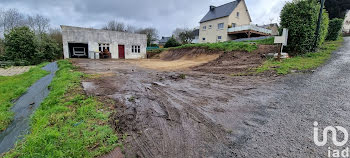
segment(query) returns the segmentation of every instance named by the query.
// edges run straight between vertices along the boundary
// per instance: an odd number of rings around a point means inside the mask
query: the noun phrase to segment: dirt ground
[[[154,60],[136,60],[132,61],[124,60],[73,60],[74,64],[80,67],[83,72],[91,74],[101,74],[102,77],[86,80],[83,84],[85,90],[88,95],[92,95],[111,98],[116,102],[115,109],[111,117],[111,123],[117,131],[128,135],[124,142],[124,151],[125,157],[230,157],[235,155],[234,150],[240,142],[246,138],[246,134],[250,132],[250,128],[264,123],[268,117],[264,111],[274,107],[260,106],[274,93],[270,85],[277,78],[270,78],[255,76],[235,77],[225,74],[208,73],[194,70],[204,63],[215,62],[222,65],[223,57],[224,52],[203,56],[199,53],[194,53],[196,60],[188,60],[193,58],[186,55],[162,57]]]

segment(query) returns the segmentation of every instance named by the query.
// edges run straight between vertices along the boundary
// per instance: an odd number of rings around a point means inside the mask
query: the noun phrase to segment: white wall
[[[110,50],[113,59],[119,59],[118,45],[124,45],[125,49],[125,59],[137,59],[146,58],[147,36],[142,34],[136,34],[121,32],[103,30],[84,28],[65,26],[61,26],[62,32],[63,44],[64,54],[64,58],[69,58],[69,52],[68,43],[84,43],[88,44],[89,51],[93,51],[98,52],[99,50],[99,43],[106,43],[110,44]],[[140,53],[132,53],[132,45],[136,45],[141,47]]]
[[[350,11],[348,11],[345,17],[343,27],[343,32],[348,33],[350,33]]]

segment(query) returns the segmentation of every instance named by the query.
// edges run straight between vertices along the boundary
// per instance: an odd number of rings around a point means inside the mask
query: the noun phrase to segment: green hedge
[[[327,40],[332,41],[336,41],[339,37],[341,33],[343,23],[343,19],[340,19],[337,18],[330,20],[328,33],[327,38]]]
[[[304,54],[304,53],[312,51],[315,40],[315,34],[320,8],[320,4],[315,0],[301,0],[297,1],[287,2],[282,10],[280,15],[282,28],[288,28],[289,30],[288,47],[286,48],[291,55]],[[329,19],[328,14],[324,9],[320,34],[318,41],[318,47],[324,42],[327,35]]]

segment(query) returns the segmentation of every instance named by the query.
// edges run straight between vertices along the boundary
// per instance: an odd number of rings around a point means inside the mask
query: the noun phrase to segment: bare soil
[[[256,76],[234,77],[227,75],[206,73],[200,70],[192,71],[193,67],[165,71],[157,66],[151,68],[142,66],[138,61],[108,60],[73,60],[74,64],[80,67],[83,72],[91,74],[101,74],[96,78],[86,80],[83,84],[87,94],[103,97],[107,97],[115,101],[115,110],[112,114],[110,122],[119,133],[128,135],[124,143],[124,151],[125,157],[228,157],[234,155],[234,149],[239,142],[245,139],[245,135],[249,132],[248,127],[257,126],[264,123],[267,117],[263,110],[270,108],[260,106],[268,97],[260,97],[262,93],[268,96],[273,94],[269,85],[277,78],[269,78]],[[170,53],[160,57],[159,61],[166,62],[188,60],[201,58],[203,52],[191,56],[185,53],[181,55]],[[213,53],[207,56],[215,55],[216,59],[210,59],[209,64],[225,57],[225,52]]]

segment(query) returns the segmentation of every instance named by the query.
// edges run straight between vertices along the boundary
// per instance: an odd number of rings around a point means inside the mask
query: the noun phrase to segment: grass
[[[230,51],[246,51],[251,52],[257,49],[258,48],[257,45],[248,43],[246,42],[220,42],[216,43],[206,43],[190,44],[186,44],[178,47],[172,48],[169,49],[174,49],[191,48],[205,48],[211,50]]]
[[[268,60],[260,67],[256,69],[256,72],[261,73],[267,71],[276,71],[278,75],[279,74],[283,74],[282,75],[290,73],[292,70],[296,70],[300,71],[313,69],[318,67],[324,63],[331,57],[331,53],[341,46],[343,40],[342,38],[337,41],[335,41],[325,42],[321,47],[318,52],[314,53],[307,53],[303,55],[283,60],[281,62],[273,59]]]
[[[0,132],[6,129],[6,128],[11,122],[13,118],[14,114],[10,110],[10,109],[13,105],[13,100],[17,99],[26,92],[29,87],[38,80],[43,77],[47,75],[49,73],[46,71],[41,69],[46,63],[41,64],[41,65],[31,68],[29,71],[19,75],[13,76],[0,76]]]
[[[246,42],[251,43],[255,43],[261,45],[273,45],[274,44],[274,40],[275,38],[274,37],[270,37],[270,38],[258,40],[252,41],[243,41]]]
[[[31,118],[31,130],[29,134],[25,136],[23,141],[16,145],[17,146],[3,157],[95,157],[101,155],[110,151],[118,145],[118,138],[111,127],[108,125],[109,113],[104,110],[100,110],[105,108],[102,103],[98,102],[96,98],[90,97],[83,95],[80,82],[84,74],[74,70],[75,69],[69,61],[65,60],[58,61],[59,69],[50,86],[51,91],[49,95],[43,102]]]
[[[251,52],[259,48],[258,47],[256,44],[252,44],[248,42],[235,42],[229,41],[231,42],[227,42],[209,43],[205,43],[189,44],[185,44],[177,47],[165,48],[155,49],[147,52],[149,53],[153,53],[158,54],[164,51],[169,50],[181,49],[188,48],[203,48],[211,50],[226,51],[244,51]]]

